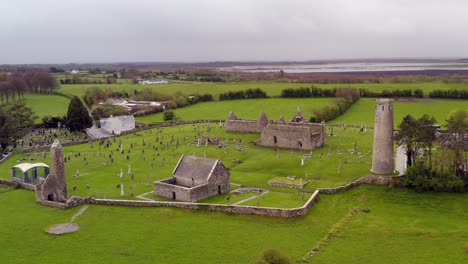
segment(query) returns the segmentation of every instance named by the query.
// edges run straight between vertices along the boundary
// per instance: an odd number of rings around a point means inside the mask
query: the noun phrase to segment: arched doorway
[[[176,193],[174,192],[172,192],[172,199],[175,200],[176,200]]]
[[[298,149],[301,150],[302,150],[303,146],[302,142],[300,141],[298,141]]]

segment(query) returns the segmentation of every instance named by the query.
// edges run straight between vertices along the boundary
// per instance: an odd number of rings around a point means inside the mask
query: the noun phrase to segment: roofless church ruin
[[[286,122],[282,116],[278,121],[269,120],[264,112],[262,112],[258,120],[250,120],[240,119],[231,111],[226,121],[226,127],[227,131],[249,133],[261,133],[261,138],[255,141],[256,145],[271,147],[285,148],[303,150],[310,150],[322,147],[325,143],[326,128],[324,124],[313,123],[307,122],[299,105],[297,112],[290,122]]]

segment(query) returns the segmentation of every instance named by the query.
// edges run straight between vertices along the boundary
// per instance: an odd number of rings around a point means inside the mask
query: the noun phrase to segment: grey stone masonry
[[[62,203],[66,203],[67,199],[67,195],[66,180],[64,168],[64,162],[63,147],[57,139],[51,146],[51,167],[50,174],[46,178],[36,186],[36,201],[49,201]]]
[[[378,99],[376,103],[375,113],[374,132],[372,167],[371,172],[379,174],[388,174],[393,173],[395,169],[394,160],[394,145],[393,140],[394,120],[393,103],[391,99]]]

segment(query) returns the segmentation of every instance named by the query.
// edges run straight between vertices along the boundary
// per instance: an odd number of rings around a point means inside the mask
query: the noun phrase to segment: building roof
[[[193,178],[196,183],[207,182],[215,167],[220,161],[217,159],[206,158],[202,157],[182,155],[179,161],[174,170],[173,175],[179,177],[187,178],[191,179]]]
[[[15,168],[20,169],[23,173],[33,168],[38,167],[45,167],[49,168],[50,167],[46,164],[41,162],[39,163],[23,163],[13,166],[13,168]]]
[[[135,128],[135,120],[133,115],[126,115],[124,116],[119,116],[106,118],[102,118],[100,119],[101,127],[102,128],[106,130],[111,134],[113,130],[116,134],[120,134],[120,132],[131,130]]]

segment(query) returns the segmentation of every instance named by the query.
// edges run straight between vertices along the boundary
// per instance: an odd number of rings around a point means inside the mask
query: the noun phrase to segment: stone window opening
[[[174,192],[172,192],[172,199],[175,200],[176,200],[176,193]]]
[[[384,111],[384,106],[382,106],[382,111]]]
[[[277,136],[273,136],[273,140],[274,144],[278,144],[277,143],[278,139],[277,141]]]
[[[221,185],[218,185],[218,194],[221,194]]]
[[[301,151],[303,147],[303,146],[301,141],[298,141],[298,147]]]

